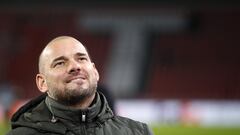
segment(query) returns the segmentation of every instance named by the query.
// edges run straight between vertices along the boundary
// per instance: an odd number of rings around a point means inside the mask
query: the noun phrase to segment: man
[[[44,48],[39,58],[39,74],[36,75],[36,83],[39,90],[44,93],[44,94],[37,98],[30,101],[16,112],[12,118],[12,130],[7,134],[12,135],[42,135],[48,134],[55,135],[59,134],[64,135],[142,135],[147,135],[151,134],[146,124],[142,123],[126,118],[114,115],[109,107],[104,95],[96,91],[99,78],[99,74],[86,49],[79,41],[72,37],[66,36],[62,36],[54,39]]]

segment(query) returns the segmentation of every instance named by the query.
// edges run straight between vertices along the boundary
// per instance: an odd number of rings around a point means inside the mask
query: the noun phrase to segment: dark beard
[[[55,91],[53,96],[54,98],[55,99],[62,104],[68,106],[72,106],[76,105],[80,103],[86,99],[92,96],[96,91],[97,86],[94,86],[88,90],[83,90],[86,92],[81,92],[81,90],[67,90],[63,92]]]

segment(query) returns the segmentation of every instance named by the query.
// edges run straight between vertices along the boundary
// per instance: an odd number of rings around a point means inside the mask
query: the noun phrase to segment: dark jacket
[[[74,110],[62,105],[51,99],[45,94],[37,98],[32,100],[19,109],[13,116],[11,120],[12,130],[7,135],[150,135],[151,133],[146,124],[132,120],[127,118],[114,115],[109,107],[105,97],[98,92],[93,104],[88,109],[84,110]],[[46,100],[50,99],[50,101]]]

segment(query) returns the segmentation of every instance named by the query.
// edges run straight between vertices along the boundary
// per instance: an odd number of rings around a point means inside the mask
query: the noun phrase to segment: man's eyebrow
[[[78,56],[87,56],[87,54],[85,53],[81,53],[79,52],[75,54]]]
[[[63,56],[60,56],[56,58],[51,62],[53,63],[60,60],[66,60],[67,58]]]
[[[79,57],[85,56],[86,57],[91,61],[91,59],[88,53],[86,53],[88,52],[84,53],[79,52],[75,54]]]

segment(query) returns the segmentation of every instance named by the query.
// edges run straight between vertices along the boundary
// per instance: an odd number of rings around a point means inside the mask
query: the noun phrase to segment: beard
[[[90,85],[89,88],[85,89],[84,88],[72,89],[67,89],[67,88],[63,90],[55,89],[51,89],[53,90],[49,91],[49,96],[56,100],[62,104],[63,104],[67,106],[72,106],[76,105],[80,103],[86,99],[90,97],[94,94],[95,94],[97,87],[97,83]]]

